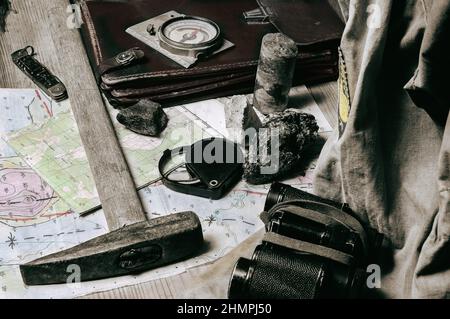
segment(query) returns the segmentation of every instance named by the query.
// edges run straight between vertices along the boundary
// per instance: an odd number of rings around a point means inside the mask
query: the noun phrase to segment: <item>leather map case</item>
[[[322,47],[328,48],[339,44],[338,42],[342,35],[343,23],[336,13],[326,0],[257,0],[258,4],[267,13],[272,24],[276,27],[278,31],[285,34],[294,40],[300,46],[306,46],[319,48]]]
[[[248,93],[252,91],[258,62],[261,40],[264,35],[271,32],[278,32],[276,28],[283,28],[279,21],[278,10],[266,8],[276,6],[279,1],[233,0],[175,0],[163,1],[129,0],[112,1],[86,0],[81,2],[84,23],[81,30],[91,64],[95,72],[103,61],[131,48],[138,47],[144,51],[145,57],[142,61],[124,68],[111,71],[101,76],[97,74],[102,89],[110,100],[131,103],[141,98],[151,98],[165,105],[180,102],[191,101],[202,98],[202,91],[204,96],[215,97],[233,94],[234,90]],[[234,43],[235,47],[198,63],[193,67],[186,69],[151,48],[124,31],[129,27],[171,10],[175,10],[184,14],[206,17],[216,22],[222,30],[226,39]],[[334,12],[331,7],[316,4],[323,1],[298,0],[300,1],[280,1],[302,3],[302,5],[293,5],[288,15],[303,20],[302,15],[294,12],[293,8],[300,10],[316,10],[319,17],[334,14],[332,21],[319,20],[319,25],[331,23],[328,28],[320,27],[313,37],[316,41],[311,41],[310,28],[306,34],[296,32],[290,28],[287,33],[299,43],[300,49],[297,67],[295,84],[331,80],[337,77],[337,46],[343,27],[342,23]],[[257,8],[258,4],[267,9],[273,24],[247,24],[243,17],[244,12]],[[322,14],[323,9],[328,13]],[[304,44],[301,37],[305,37]]]

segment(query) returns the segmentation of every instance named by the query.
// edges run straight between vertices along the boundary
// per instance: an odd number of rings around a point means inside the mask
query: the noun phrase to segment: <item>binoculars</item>
[[[367,275],[364,269],[368,265],[370,253],[382,244],[382,236],[373,230],[365,228],[356,215],[347,205],[324,199],[283,184],[275,183],[271,188],[267,197],[264,211],[262,218],[266,225],[267,233],[262,243],[256,247],[252,259],[240,258],[235,266],[229,286],[229,299],[314,299],[357,298],[364,293]]]

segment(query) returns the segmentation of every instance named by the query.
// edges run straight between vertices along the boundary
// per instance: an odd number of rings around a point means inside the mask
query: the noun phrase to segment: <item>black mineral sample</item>
[[[263,130],[260,130],[259,137],[250,141],[249,146],[244,167],[244,179],[251,184],[266,184],[286,177],[298,168],[307,154],[308,148],[316,142],[319,128],[316,120],[314,116],[309,114],[297,112],[292,110],[288,110],[284,112],[274,113],[267,117],[263,124]],[[273,143],[278,135],[279,143]]]
[[[155,137],[160,135],[168,125],[168,118],[161,106],[161,105],[150,100],[144,99],[125,109],[121,110],[116,119],[128,129],[138,134]]]

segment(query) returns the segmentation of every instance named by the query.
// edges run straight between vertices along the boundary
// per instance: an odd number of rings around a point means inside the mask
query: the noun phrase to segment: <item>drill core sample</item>
[[[279,112],[283,111],[287,108],[289,97],[288,97],[292,84],[295,67],[298,54],[298,49],[296,43],[291,39],[280,33],[271,33],[263,37],[259,63],[256,78],[254,106],[264,114],[268,115],[274,112]]]
[[[144,99],[134,105],[120,111],[116,119],[128,129],[136,133],[143,135],[155,137],[160,135],[160,134],[167,126],[169,120],[161,105],[150,100]]]
[[[286,111],[269,115],[262,125],[267,130],[264,134],[260,134],[256,141],[251,141],[244,166],[244,178],[248,183],[256,185],[270,183],[285,177],[296,170],[305,156],[304,151],[317,140],[319,127],[314,116],[309,114],[288,110]],[[278,138],[280,143],[273,143]]]

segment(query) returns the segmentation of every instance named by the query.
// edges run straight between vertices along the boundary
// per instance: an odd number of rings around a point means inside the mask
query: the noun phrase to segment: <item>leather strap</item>
[[[172,159],[174,155],[181,155],[185,153],[189,146],[183,146],[170,150],[163,151],[163,155],[160,160],[158,166],[159,171],[163,184],[168,188],[176,192],[180,192],[184,193],[188,192],[192,192],[192,183],[199,183],[200,181],[198,178],[194,180],[190,181],[186,181],[185,180],[186,184],[181,181],[174,181],[170,179],[170,176],[175,170],[180,168],[186,164],[184,163],[175,167],[168,172],[164,172],[164,169],[167,163]]]
[[[271,232],[266,234],[263,240],[265,242],[292,249],[299,252],[304,252],[313,255],[315,255],[330,259],[342,264],[349,265],[353,264],[353,256],[347,254],[337,250],[323,246],[290,238],[276,233]]]
[[[143,51],[140,48],[136,47],[120,53],[114,57],[106,60],[101,63],[97,68],[98,69],[99,77],[110,71],[124,67],[143,59],[145,55]]]
[[[349,214],[334,207],[327,204],[313,201],[303,200],[298,200],[296,201],[290,201],[277,204],[268,212],[261,213],[261,219],[266,223],[270,220],[272,213],[281,210],[287,210],[293,214],[296,210],[298,215],[302,215],[304,217],[310,216],[309,211],[317,212],[321,215],[326,215],[321,217],[315,216],[314,220],[318,221],[318,218],[321,218],[323,224],[331,218],[356,232],[359,236],[363,245],[366,256],[368,252],[368,240],[366,232],[364,228],[358,220]]]
[[[333,226],[337,225],[341,223],[331,216],[324,214],[318,214],[317,211],[312,211],[314,210],[307,209],[300,207],[287,207],[282,209],[281,210],[281,211],[285,211],[294,215],[308,219],[323,225],[326,226]],[[350,227],[347,225],[342,225],[348,229]]]

